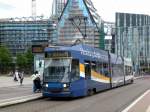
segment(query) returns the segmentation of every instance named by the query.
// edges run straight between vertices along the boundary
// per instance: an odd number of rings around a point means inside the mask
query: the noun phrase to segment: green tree
[[[12,60],[13,62],[12,56],[9,51],[5,46],[0,46],[0,72],[5,73],[9,71],[10,65],[12,64]]]
[[[34,60],[34,56],[31,50],[32,49],[28,49],[26,53],[25,52],[25,56],[27,60],[27,68],[26,68],[29,73],[32,73],[33,71],[33,66]]]
[[[34,57],[31,50],[29,48],[26,53],[22,54],[17,54],[17,58],[16,62],[18,67],[18,69],[23,70],[27,73],[28,73],[32,72],[33,68],[33,65]]]
[[[16,63],[19,69],[24,70],[27,66],[27,59],[25,55],[23,54],[17,54],[17,56]]]
[[[34,59],[34,55],[32,53],[31,49],[28,49],[26,53],[25,54],[25,55],[27,59],[27,63],[30,69],[32,67]]]

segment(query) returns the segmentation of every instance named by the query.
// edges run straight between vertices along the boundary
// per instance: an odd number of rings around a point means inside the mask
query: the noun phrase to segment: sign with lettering
[[[51,58],[64,57],[70,57],[71,56],[69,52],[67,51],[55,51],[51,52],[47,52],[45,55],[46,58]]]
[[[44,51],[44,47],[40,45],[35,45],[33,46],[32,47],[32,53],[43,53]]]

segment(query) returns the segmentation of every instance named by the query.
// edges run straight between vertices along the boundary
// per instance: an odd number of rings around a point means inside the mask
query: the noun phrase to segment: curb
[[[42,94],[36,94],[38,95],[32,94],[34,95],[30,95],[21,97],[18,97],[9,99],[1,100],[0,103],[0,108],[8,106],[17,104],[22,103],[23,103],[34,100],[42,98]]]
[[[134,79],[139,79],[144,77],[145,76],[140,76],[138,77],[134,77]]]
[[[143,76],[134,77],[134,79],[146,78],[150,78],[150,75],[141,75]]]

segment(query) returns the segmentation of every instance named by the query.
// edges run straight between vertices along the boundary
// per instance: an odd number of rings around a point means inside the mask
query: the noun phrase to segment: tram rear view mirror
[[[48,53],[46,51],[45,56],[46,59],[48,57]]]
[[[97,65],[95,63],[91,63],[91,65]]]
[[[89,63],[84,63],[85,65],[89,65]]]

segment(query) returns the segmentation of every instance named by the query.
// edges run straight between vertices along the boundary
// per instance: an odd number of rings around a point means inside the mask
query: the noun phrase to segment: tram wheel
[[[134,80],[132,78],[131,83],[134,83]]]
[[[90,89],[87,91],[87,95],[90,96],[92,96],[94,93],[94,91]]]

